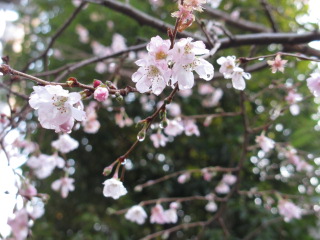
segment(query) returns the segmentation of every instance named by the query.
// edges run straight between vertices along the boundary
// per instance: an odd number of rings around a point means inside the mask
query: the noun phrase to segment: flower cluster
[[[280,200],[278,204],[278,206],[279,214],[283,216],[285,221],[288,222],[295,218],[296,219],[300,219],[302,214],[302,209],[300,208],[290,201],[286,200]]]
[[[163,40],[160,36],[152,37],[150,42],[147,46],[148,54],[146,58],[136,61],[136,63],[140,68],[132,76],[133,82],[136,82],[136,87],[139,92],[143,93],[151,91],[158,96],[168,84],[173,87],[177,83],[180,90],[191,89],[194,84],[194,78],[193,71],[196,71],[201,78],[207,81],[213,79],[214,68],[209,62],[198,56],[209,53],[202,41],[192,42],[192,38],[184,38],[177,42],[171,50],[170,47],[170,40]]]
[[[223,74],[225,79],[231,79],[232,81],[233,88],[237,89],[238,90],[244,90],[246,86],[245,80],[243,79],[250,79],[251,75],[248,73],[244,72],[244,70],[237,65],[235,56],[229,56],[225,57],[220,57],[217,61],[218,64],[221,65],[219,72]]]
[[[174,12],[170,15],[173,17],[179,18],[178,31],[181,32],[191,25],[195,20],[195,15],[194,17],[193,11],[197,11],[201,12],[203,11],[202,4],[206,4],[206,0],[186,0],[182,3],[184,4],[179,4],[179,11]]]

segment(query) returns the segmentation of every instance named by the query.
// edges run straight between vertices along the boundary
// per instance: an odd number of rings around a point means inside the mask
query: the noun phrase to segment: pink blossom
[[[57,167],[61,168],[65,166],[65,161],[57,155],[51,155],[51,156],[43,154],[38,155],[40,156],[33,156],[28,159],[27,164],[29,167],[33,169],[33,173],[38,177],[36,178],[42,179],[46,178],[52,174],[53,170]]]
[[[106,197],[112,197],[113,199],[117,199],[122,196],[127,194],[127,191],[122,182],[115,178],[110,178],[112,179],[109,179],[104,182],[103,195]]]
[[[83,128],[84,126],[84,131],[87,133],[93,134],[97,132],[98,131],[100,127],[100,123],[97,119],[97,116],[95,108],[97,107],[97,102],[92,101],[87,107],[85,112],[86,112],[87,117],[82,123]]]
[[[165,129],[164,131],[167,135],[171,136],[175,136],[174,137],[181,134],[183,132],[184,128],[181,122],[176,120],[168,120],[168,125]]]
[[[131,126],[133,123],[132,119],[128,117],[128,115],[126,113],[124,108],[122,106],[120,109],[120,112],[115,114],[115,121],[117,125],[121,128],[123,128],[125,126]]]
[[[278,206],[279,214],[283,216],[285,221],[288,222],[295,218],[298,219],[300,219],[302,214],[302,209],[300,208],[290,201],[286,200],[280,200],[278,204]]]
[[[29,199],[30,199],[35,196],[37,195],[37,189],[32,185],[28,182],[23,182],[21,188],[19,189],[19,193],[20,195]]]
[[[193,135],[200,136],[200,133],[198,127],[193,120],[185,120],[184,123],[184,130],[186,135],[189,136]]]
[[[237,180],[237,177],[231,174],[224,174],[222,179],[222,183],[223,182],[229,185],[233,185]]]
[[[62,153],[69,153],[69,152],[74,150],[78,148],[79,144],[79,142],[72,138],[71,138],[69,134],[62,134],[61,136],[60,134],[58,140],[52,142],[51,145],[53,147]]]
[[[153,223],[163,224],[166,223],[166,216],[164,212],[164,210],[162,206],[163,205],[157,204],[151,209],[151,211],[150,222]]]
[[[181,115],[181,109],[179,104],[172,102],[171,103],[166,106],[168,107],[166,107],[169,113],[172,117],[177,117]]]
[[[71,93],[58,85],[47,85],[45,86],[37,86],[33,87],[34,91],[31,95],[29,102],[30,106],[38,111],[38,118],[42,127],[48,129],[53,129],[57,132],[71,132],[75,119],[81,121],[85,119],[85,114],[81,100],[81,95],[75,92]]]
[[[15,240],[24,240],[27,238],[29,230],[28,225],[29,217],[27,212],[25,208],[23,208],[15,212],[14,217],[9,219],[8,222],[8,224],[11,228],[13,235],[15,238]]]
[[[165,146],[167,141],[168,141],[168,138],[160,132],[159,132],[152,134],[150,137],[150,138],[152,141],[155,148],[159,148],[160,146],[164,147]]]
[[[201,170],[202,175],[204,180],[207,181],[211,181],[212,177],[214,177],[214,174],[206,168],[205,168]]]
[[[271,139],[265,136],[263,132],[260,136],[256,136],[256,140],[255,138],[256,143],[258,143],[261,148],[264,152],[268,152],[272,149],[274,148],[275,144],[275,142]]]
[[[320,74],[318,73],[314,73],[310,75],[312,76],[311,77],[307,79],[307,85],[312,94],[316,97],[319,97],[320,95]]]
[[[215,191],[220,194],[226,194],[230,192],[230,189],[229,185],[223,182],[221,182],[216,186]]]
[[[200,84],[198,88],[198,91],[200,95],[205,95],[212,94],[215,90],[216,89],[209,84]]]
[[[189,182],[190,177],[190,173],[187,172],[187,173],[182,174],[179,176],[177,181],[179,182],[177,183],[183,184],[187,182],[188,180]]]
[[[151,90],[155,95],[159,95],[163,91],[167,84],[171,75],[171,70],[168,66],[167,62],[167,58],[170,46],[170,41],[161,39],[161,37],[157,36],[152,38],[150,42],[147,46],[148,56],[135,62],[140,68],[132,76],[133,82],[136,82],[136,87],[138,91],[142,93],[147,92]]]
[[[283,60],[281,59],[281,55],[277,54],[274,60],[268,60],[267,62],[269,66],[270,64],[272,71],[272,73],[276,73],[278,71],[282,72],[283,74],[285,65],[287,62],[287,60]]]
[[[299,104],[298,106],[296,103],[302,100],[302,95],[296,92],[297,91],[292,89],[290,90],[289,90],[288,94],[285,98],[286,101],[290,104],[290,108],[289,109],[292,115],[298,115],[300,112]]]
[[[104,102],[108,97],[109,96],[109,92],[107,88],[103,87],[97,87],[94,92],[94,99],[95,99],[100,102]]]
[[[223,90],[220,88],[216,88],[218,89],[215,89],[213,93],[202,101],[202,105],[205,107],[212,107],[218,105],[219,102],[223,95]]]
[[[178,27],[178,31],[181,32],[190,26],[191,26],[195,19],[195,17],[192,12],[192,8],[191,10],[189,6],[182,5],[179,5],[179,11],[174,12],[170,15],[173,17],[178,18],[180,19],[180,23]]]
[[[73,178],[63,177],[59,179],[54,181],[51,186],[51,188],[55,191],[60,191],[61,193],[62,198],[66,198],[68,195],[69,191],[74,191],[75,188],[73,184],[74,180]]]
[[[184,90],[180,90],[178,93],[180,96],[186,98],[192,95],[192,90],[190,89],[186,89]]]
[[[147,215],[144,209],[139,205],[135,205],[130,208],[125,215],[125,217],[126,219],[136,223],[140,224],[140,225],[145,223],[145,219],[147,218]]]

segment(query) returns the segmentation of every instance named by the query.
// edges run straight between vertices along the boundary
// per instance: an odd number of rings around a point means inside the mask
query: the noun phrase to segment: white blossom
[[[103,193],[105,197],[112,197],[113,199],[117,199],[122,196],[128,193],[127,192],[127,191],[125,187],[124,187],[122,182],[114,178],[112,178],[107,180],[102,184],[104,184]]]
[[[130,208],[125,215],[125,217],[126,219],[141,225],[145,223],[145,219],[147,218],[147,215],[144,209],[139,205],[135,205]]]

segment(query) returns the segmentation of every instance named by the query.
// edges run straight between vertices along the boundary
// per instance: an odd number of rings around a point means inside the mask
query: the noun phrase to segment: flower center
[[[155,58],[156,56],[156,60],[159,60],[166,59],[167,55],[167,53],[166,55],[163,51],[159,51],[158,53],[157,51]]]

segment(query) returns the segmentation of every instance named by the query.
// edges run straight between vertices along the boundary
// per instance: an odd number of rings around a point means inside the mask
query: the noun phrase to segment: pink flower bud
[[[102,102],[106,100],[108,98],[109,94],[108,89],[106,88],[98,87],[94,92],[94,99],[95,99],[100,102]]]
[[[99,87],[102,83],[100,80],[96,80],[96,78],[93,82],[93,87],[95,88]]]

